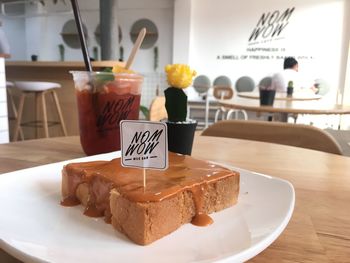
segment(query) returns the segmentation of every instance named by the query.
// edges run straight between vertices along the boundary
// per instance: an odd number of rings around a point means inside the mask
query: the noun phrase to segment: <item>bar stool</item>
[[[13,117],[10,117],[9,115],[9,120],[14,120],[16,121],[18,117],[18,114],[13,97],[12,90],[14,87],[14,83],[10,82],[11,81],[6,81],[6,87],[9,100],[9,104],[11,108],[13,115]],[[19,135],[22,141],[23,139],[24,141],[24,137],[23,132],[21,126],[19,129]]]
[[[15,87],[21,91],[21,94],[18,109],[18,115],[15,126],[14,141],[17,141],[21,126],[42,127],[44,128],[44,135],[47,139],[49,136],[49,126],[60,124],[63,132],[64,136],[67,136],[66,126],[65,125],[58,98],[56,92],[56,88],[61,88],[61,84],[50,82],[28,81],[15,81],[14,83]],[[21,124],[24,103],[26,96],[34,93],[36,106],[35,113],[35,120],[33,121]],[[54,101],[59,118],[59,122],[48,121],[47,118],[46,102],[45,95],[50,93]],[[38,121],[37,113],[39,109],[40,101],[41,103],[43,121]],[[36,135],[37,138],[37,132]]]

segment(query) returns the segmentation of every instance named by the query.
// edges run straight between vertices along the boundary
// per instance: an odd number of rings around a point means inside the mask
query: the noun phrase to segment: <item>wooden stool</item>
[[[63,132],[64,136],[67,136],[66,126],[65,125],[62,114],[57,95],[55,89],[61,88],[61,84],[50,82],[24,81],[15,81],[14,84],[21,92],[21,94],[18,109],[18,115],[15,126],[14,141],[17,141],[21,126],[44,127],[44,135],[47,139],[49,136],[49,131],[48,127],[53,125],[60,124]],[[25,123],[21,124],[24,103],[26,96],[31,94],[35,94],[36,114],[35,121]],[[48,122],[47,115],[45,95],[51,93],[53,99],[56,107],[60,122]],[[40,101],[41,103],[43,121],[38,121],[37,113],[39,109]],[[37,138],[37,131],[36,136]]]
[[[17,121],[18,115],[17,109],[15,105],[15,103],[13,97],[12,90],[14,87],[14,83],[7,81],[6,83],[6,87],[9,100],[9,104],[11,108],[13,115],[13,117],[10,117],[9,115],[9,120],[12,120]],[[23,139],[24,141],[24,137],[23,132],[21,127],[19,127],[19,135],[22,141]]]

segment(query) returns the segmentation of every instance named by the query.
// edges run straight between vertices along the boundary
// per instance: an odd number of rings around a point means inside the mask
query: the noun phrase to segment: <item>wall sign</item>
[[[256,26],[253,30],[249,38],[249,42],[257,41],[261,41],[275,38],[279,37],[284,30],[287,26],[289,22],[289,19],[295,9],[294,7],[292,8],[288,8],[283,12],[276,10],[272,12],[263,13],[258,22]]]
[[[283,60],[286,55],[290,56],[293,54],[289,54],[285,47],[267,46],[266,44],[273,42],[271,41],[279,40],[283,39],[282,33],[284,32],[289,23],[289,20],[295,9],[295,7],[291,7],[283,11],[276,10],[268,12],[263,13],[260,17],[255,27],[251,32],[248,39],[248,46],[246,49],[245,53],[227,54],[218,54],[216,57],[217,60],[230,60],[234,61],[241,60]],[[313,55],[307,55],[301,54],[295,57],[299,60],[313,59]]]

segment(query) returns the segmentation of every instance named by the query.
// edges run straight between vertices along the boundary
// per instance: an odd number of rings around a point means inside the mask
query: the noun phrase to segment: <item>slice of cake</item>
[[[197,160],[189,156],[169,153],[169,167],[166,171],[147,170],[147,180],[145,189],[143,185],[142,169],[126,168],[121,166],[119,158],[111,161],[102,161],[79,163],[72,163],[64,166],[62,173],[62,205],[69,206],[76,205],[80,203],[86,207],[84,214],[94,217],[104,217],[106,222],[111,222],[113,226],[137,244],[146,245],[172,232],[184,224],[190,222],[196,225],[202,226],[210,224],[213,220],[207,215],[231,206],[237,202],[239,190],[239,173],[206,161]]]

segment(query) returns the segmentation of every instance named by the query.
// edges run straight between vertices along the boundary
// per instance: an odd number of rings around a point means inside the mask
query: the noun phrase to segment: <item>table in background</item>
[[[307,149],[254,141],[202,136],[196,136],[193,151],[193,157],[219,162],[285,179],[292,183],[296,192],[296,200],[294,213],[288,226],[278,239],[270,246],[249,262],[348,262],[350,257],[350,211],[349,207],[350,201],[350,158]],[[41,139],[0,145],[0,172],[3,173],[25,168],[84,156],[77,136],[61,138]],[[6,253],[0,250],[0,262],[6,262],[10,257]]]
[[[244,98],[236,97],[229,100],[220,100],[219,103],[222,106],[232,109],[238,109],[256,112],[273,113],[278,113],[282,116],[281,120],[286,122],[289,114],[301,114],[324,115],[337,115],[350,114],[350,106],[341,105],[335,104],[331,104],[321,99],[317,100],[309,100],[305,101],[293,100],[275,100],[273,106],[261,106],[259,100],[255,99],[250,99]]]
[[[322,96],[308,92],[294,92],[292,96],[286,96],[288,95],[284,92],[276,92],[275,99],[276,100],[296,101],[301,101],[318,100],[322,98]],[[238,97],[252,99],[260,99],[260,97],[259,92],[238,92],[237,95]]]

